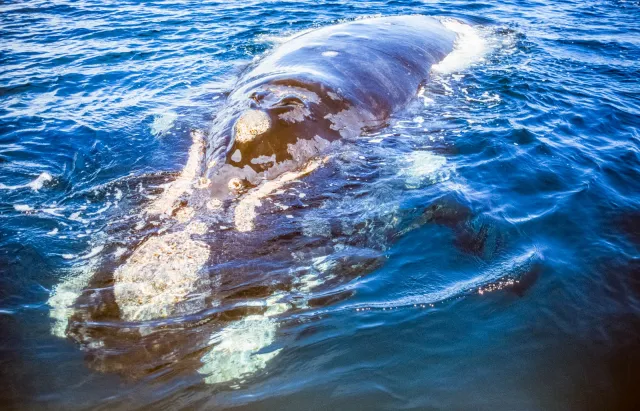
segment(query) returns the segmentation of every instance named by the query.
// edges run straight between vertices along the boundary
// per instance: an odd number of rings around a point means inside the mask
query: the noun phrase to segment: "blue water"
[[[0,403],[19,409],[247,408],[251,409],[632,409],[640,405],[640,220],[640,3],[632,1],[526,1],[485,2],[390,1],[210,2],[161,1],[75,2],[3,2],[0,14]],[[136,246],[121,233],[112,234],[114,223],[134,215],[186,162],[192,128],[206,130],[244,67],[297,32],[366,16],[420,14],[461,18],[473,26],[486,42],[483,57],[452,73],[435,75],[420,99],[394,118],[389,128],[345,146],[339,184],[325,205],[304,213],[316,233],[330,217],[370,221],[368,247],[383,256],[383,262],[339,281],[339,297],[279,316],[274,347],[281,350],[264,368],[229,383],[207,384],[197,372],[178,372],[187,355],[135,379],[99,370],[74,341],[54,336],[49,298],[60,283],[88,264],[98,244],[115,240],[123,248]],[[419,224],[390,234],[385,223],[397,216],[429,216]]]

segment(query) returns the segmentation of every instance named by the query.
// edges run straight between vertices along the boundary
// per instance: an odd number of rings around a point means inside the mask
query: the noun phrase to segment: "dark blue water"
[[[311,1],[291,2],[98,2],[3,2],[0,12],[0,403],[20,409],[246,408],[253,409],[629,409],[640,406],[640,144],[640,3],[631,1],[413,2],[390,1],[336,2]],[[273,316],[275,335],[263,352],[276,353],[262,366],[225,380],[214,362],[214,384],[198,372],[184,372],[182,364],[202,360],[192,352],[133,379],[98,367],[76,342],[66,339],[53,297],[63,284],[91,271],[102,244],[115,241],[123,248],[137,245],[124,234],[113,234],[113,224],[133,216],[186,161],[191,129],[207,129],[244,67],[297,32],[362,16],[420,14],[460,18],[474,27],[472,54],[458,67],[435,75],[420,97],[386,129],[344,146],[337,186],[325,202],[302,213],[309,235],[321,235],[329,218],[358,221],[382,263],[340,278],[337,294],[305,294],[309,305]],[[399,228],[391,223],[409,216],[421,223]]]

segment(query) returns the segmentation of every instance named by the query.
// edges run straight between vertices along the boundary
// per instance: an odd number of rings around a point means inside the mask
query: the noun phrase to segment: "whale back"
[[[237,93],[241,95],[266,83],[321,84],[325,90],[329,90],[362,109],[366,109],[378,117],[387,117],[414,97],[419,85],[428,78],[431,66],[442,60],[453,48],[455,33],[445,28],[438,19],[415,15],[359,20],[323,28],[300,35],[280,46],[242,77],[237,88]]]

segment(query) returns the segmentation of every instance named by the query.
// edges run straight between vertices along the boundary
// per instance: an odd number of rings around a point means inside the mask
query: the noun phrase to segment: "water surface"
[[[9,2],[0,6],[0,401],[20,409],[132,409],[146,406],[190,409],[631,409],[640,404],[637,387],[640,366],[640,5],[636,2]],[[283,265],[250,278],[237,298],[243,304],[275,305],[285,300],[290,306],[256,323],[227,320],[224,324],[189,329],[208,343],[195,360],[188,346],[173,361],[134,377],[104,370],[79,344],[65,337],[66,324],[50,300],[62,285],[98,270],[92,265],[106,245],[127,249],[136,245],[138,211],[186,164],[191,129],[207,130],[244,67],[298,32],[363,17],[420,14],[462,19],[475,28],[465,39],[468,52],[442,70],[434,70],[431,81],[407,110],[394,116],[389,127],[348,143],[322,171],[289,188],[274,201],[282,207],[278,221],[294,220],[306,238],[319,239],[307,254],[278,259]],[[247,340],[259,356],[223,357]],[[225,339],[235,342],[232,349],[215,351]],[[189,373],[180,366],[190,361],[201,362]],[[366,262],[356,271],[341,262]],[[213,318],[216,310],[199,314],[198,320]]]

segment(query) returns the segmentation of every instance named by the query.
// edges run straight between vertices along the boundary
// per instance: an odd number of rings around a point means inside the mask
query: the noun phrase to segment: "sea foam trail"
[[[54,179],[50,174],[46,172],[42,172],[37,178],[30,182],[22,185],[15,185],[11,186],[0,183],[0,190],[14,190],[24,188],[29,188],[36,192],[40,190],[46,183],[50,182]]]

